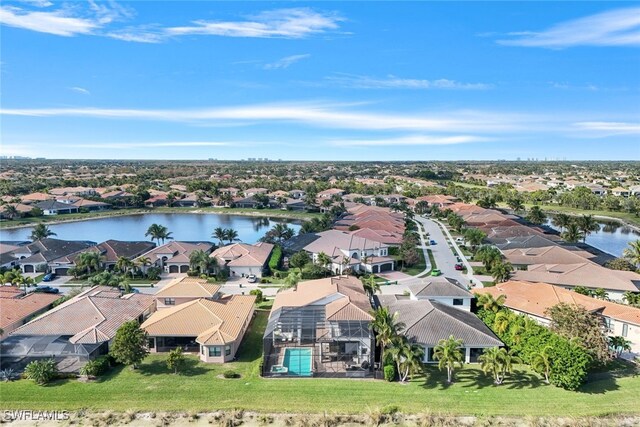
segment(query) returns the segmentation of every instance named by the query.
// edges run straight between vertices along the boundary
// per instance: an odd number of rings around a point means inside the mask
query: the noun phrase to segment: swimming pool
[[[286,348],[282,365],[288,368],[288,374],[298,376],[312,376],[311,362],[312,360],[312,348]]]

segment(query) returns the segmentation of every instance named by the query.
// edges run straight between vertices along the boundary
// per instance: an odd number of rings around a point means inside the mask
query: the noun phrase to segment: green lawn
[[[75,380],[63,380],[42,388],[26,380],[0,384],[0,405],[5,409],[77,409],[125,411],[208,411],[220,409],[243,409],[267,412],[319,413],[326,411],[341,413],[364,413],[371,408],[379,408],[396,404],[402,412],[426,412],[448,414],[499,415],[523,416],[534,415],[577,416],[639,413],[638,398],[640,394],[640,379],[637,375],[616,379],[607,375],[587,385],[579,392],[570,392],[542,384],[538,376],[517,366],[516,374],[502,386],[497,387],[473,364],[458,373],[456,383],[448,387],[444,383],[445,374],[431,366],[425,378],[416,379],[408,384],[390,383],[374,380],[340,379],[264,379],[259,376],[259,364],[263,333],[268,315],[263,311],[258,314],[241,348],[238,361],[222,366],[201,363],[194,357],[190,357],[187,371],[181,375],[174,375],[166,368],[164,355],[149,356],[137,371],[119,367],[98,382],[82,383]],[[233,369],[243,376],[239,379],[223,379],[218,376],[228,369]]]

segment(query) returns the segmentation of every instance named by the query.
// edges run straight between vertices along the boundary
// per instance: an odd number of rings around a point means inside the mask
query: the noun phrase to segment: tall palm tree
[[[583,234],[580,229],[580,228],[576,223],[572,221],[572,222],[568,223],[566,227],[565,226],[565,231],[561,233],[561,237],[566,241],[572,243],[578,242],[579,240],[583,238]]]
[[[479,358],[483,372],[487,373],[491,373],[494,379],[494,383],[498,385],[502,384],[505,378],[506,374],[512,372],[512,365],[515,363],[522,363],[521,359],[513,354],[513,350],[508,351],[504,348],[493,347],[484,350],[483,354]]]
[[[380,284],[378,283],[373,275],[366,279],[363,279],[363,283],[364,289],[367,294],[370,298],[378,292],[380,291]]]
[[[499,249],[493,246],[486,245],[479,248],[475,255],[475,259],[482,262],[484,266],[487,271],[491,271],[494,264],[502,260],[502,254]]]
[[[545,379],[545,383],[549,384],[549,380],[552,364],[552,355],[551,357],[552,350],[552,346],[545,346],[543,349],[533,355],[531,362],[531,366],[534,371],[543,375]]]
[[[160,241],[166,239],[165,235],[167,231],[166,227],[159,224],[154,223],[148,228],[145,234],[146,237],[150,237],[152,241],[156,239],[158,245]]]
[[[465,240],[470,244],[473,250],[475,250],[475,247],[481,244],[487,236],[484,232],[476,228],[469,228],[465,230],[464,235]]]
[[[216,270],[218,266],[218,261],[214,258],[210,257],[208,253],[202,250],[196,250],[191,253],[189,260],[190,264],[190,268],[193,272],[197,270],[200,274],[207,274],[212,271]]]
[[[219,246],[223,246],[224,241],[226,238],[225,230],[221,227],[216,227],[218,228],[215,228],[211,236],[212,237],[218,239],[219,243]]]
[[[457,339],[452,335],[447,339],[441,339],[438,343],[438,345],[434,347],[434,359],[438,360],[438,365],[439,369],[447,369],[447,382],[452,384],[454,371],[456,366],[462,367],[464,363],[464,355],[462,349],[463,342],[461,339]]]
[[[237,231],[233,229],[229,228],[224,230],[225,238],[230,244],[234,241],[239,241],[240,239],[238,238],[239,236]]]
[[[395,362],[400,379],[401,382],[405,382],[410,375],[412,376],[422,370],[423,366],[422,362],[424,358],[424,347],[415,343],[411,343],[405,336],[399,335],[392,340],[391,346],[388,351],[391,358]]]
[[[586,239],[590,233],[600,230],[600,226],[596,220],[594,219],[592,215],[583,215],[577,218],[576,223],[578,227],[583,234],[583,242],[586,242]]]
[[[143,269],[148,266],[151,265],[151,261],[148,257],[144,256],[140,256],[135,262],[137,266],[141,267],[141,269]]]
[[[125,274],[128,270],[134,266],[133,262],[127,258],[123,256],[122,256],[117,259],[115,266],[115,268]]]
[[[57,234],[52,231],[44,224],[37,224],[33,229],[31,234],[30,237],[32,241],[36,241],[44,239],[52,236],[56,236]]]
[[[279,223],[274,225],[270,231],[271,233],[277,240],[280,244],[284,240],[288,240],[295,234],[294,230],[285,224]]]
[[[302,279],[302,275],[300,271],[296,271],[292,269],[284,280],[284,285],[279,288],[278,292],[288,289],[297,289],[297,285]]]
[[[629,243],[627,248],[623,252],[623,257],[636,266],[640,266],[640,240],[636,240]]]
[[[511,273],[513,270],[513,266],[508,262],[504,262],[500,261],[495,263],[494,263],[491,269],[491,274],[496,282],[503,282],[507,281],[510,277]]]
[[[102,256],[98,252],[92,251],[88,251],[82,253],[77,257],[75,262],[77,267],[81,269],[86,270],[87,274],[91,274],[93,272],[97,272],[101,268],[102,264]]]
[[[614,336],[609,338],[609,345],[615,352],[617,357],[620,357],[623,352],[631,350],[631,341],[628,340],[621,336]]]
[[[387,307],[380,307],[373,312],[374,319],[370,324],[370,328],[376,333],[376,340],[380,348],[380,362],[381,370],[384,365],[385,359],[385,349],[391,344],[393,339],[399,335],[405,328],[404,323],[398,321],[398,314],[396,313],[391,314]]]
[[[568,215],[563,213],[558,213],[553,216],[552,220],[552,224],[557,227],[562,231],[564,231],[572,221],[572,217]]]
[[[331,263],[331,259],[326,253],[322,252],[320,252],[317,256],[317,261],[320,266],[327,268]]]
[[[9,205],[5,205],[3,211],[3,215],[9,219],[12,220],[20,216],[20,212],[17,209],[15,205],[13,205],[7,204]]]

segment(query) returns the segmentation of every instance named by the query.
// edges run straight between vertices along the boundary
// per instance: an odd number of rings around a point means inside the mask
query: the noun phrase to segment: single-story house
[[[21,290],[16,287],[10,286],[0,286],[0,328],[3,332],[0,335],[0,340],[4,339],[17,328],[23,325],[35,316],[42,313],[51,308],[52,304],[62,296],[62,295],[42,293],[32,293],[26,294]]]
[[[640,355],[640,308],[594,298],[557,286],[547,283],[536,283],[512,280],[503,283],[499,283],[495,287],[483,288],[475,290],[477,294],[487,293],[497,297],[503,294],[506,298],[504,305],[515,312],[526,315],[543,325],[548,326],[552,320],[545,314],[546,310],[560,303],[566,303],[581,306],[592,312],[601,316],[608,336],[621,336],[631,342],[632,352]]]
[[[465,356],[464,363],[471,363],[478,362],[478,358],[486,348],[499,347],[504,345],[486,325],[473,313],[433,300],[414,300],[403,296],[389,295],[375,296],[380,305],[388,308],[391,313],[397,313],[397,321],[404,323],[405,327],[403,334],[411,341],[424,347],[425,353],[423,363],[437,363],[434,354],[434,349],[442,339],[447,339],[452,336],[457,339],[461,339]]]
[[[55,200],[45,200],[47,201],[38,202],[33,205],[41,209],[42,209],[44,215],[47,216],[62,214],[79,213],[79,208],[71,204],[62,203]]]
[[[207,253],[210,253],[214,245],[209,242],[195,242],[173,241],[155,248],[154,248],[135,259],[148,258],[153,266],[159,267],[164,271],[168,273],[185,273],[189,271],[190,265],[189,259],[192,253],[197,250],[202,250]]]
[[[161,310],[155,313],[144,322],[141,327],[149,334],[149,347],[151,352],[165,352],[181,346],[187,352],[198,352],[201,361],[209,363],[225,363],[233,360],[252,318],[254,311],[255,295],[231,295],[214,300],[202,298]]]
[[[33,273],[37,271],[48,271],[50,268],[49,263],[69,255],[78,253],[95,245],[95,242],[83,241],[72,241],[50,238],[45,238],[20,247],[12,252],[18,261],[16,262],[24,273]]]
[[[226,266],[229,270],[231,277],[244,277],[252,274],[258,277],[262,277],[263,272],[266,268],[274,245],[268,243],[260,242],[253,245],[242,243],[236,243],[218,248],[210,256],[216,259],[220,266]]]
[[[467,311],[471,311],[471,302],[474,296],[466,287],[456,280],[443,276],[436,278],[429,277],[402,282],[408,287],[410,300],[431,300],[449,305]]]

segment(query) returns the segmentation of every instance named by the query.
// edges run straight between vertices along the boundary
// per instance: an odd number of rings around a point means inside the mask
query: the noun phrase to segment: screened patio
[[[282,307],[272,312],[263,339],[264,351],[263,376],[277,376],[350,377],[368,377],[373,375],[373,346],[373,337],[369,327],[369,321],[352,320],[326,321],[325,305],[319,306],[310,305],[302,307]]]

